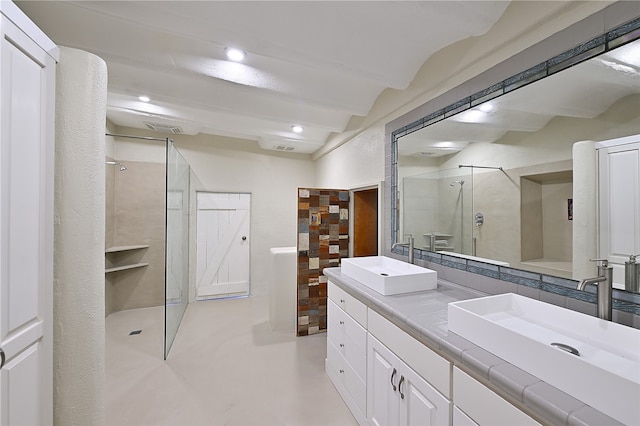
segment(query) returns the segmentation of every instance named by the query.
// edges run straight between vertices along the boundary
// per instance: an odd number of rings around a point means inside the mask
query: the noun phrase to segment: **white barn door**
[[[52,423],[52,385],[53,235],[53,195],[55,60],[15,25],[5,17],[5,9],[16,8],[10,2],[2,2],[0,70],[1,89],[0,204],[0,425],[43,425]]]
[[[608,259],[613,269],[614,288],[624,288],[624,263],[628,260],[630,255],[640,254],[640,135],[598,143],[599,213],[599,258]]]
[[[249,295],[250,289],[250,194],[197,192],[197,199],[196,236],[197,241],[196,248],[197,255],[196,276],[196,300]]]

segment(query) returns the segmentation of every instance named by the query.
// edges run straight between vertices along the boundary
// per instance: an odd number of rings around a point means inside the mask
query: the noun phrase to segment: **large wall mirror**
[[[574,170],[583,166],[579,161],[591,161],[574,155],[575,144],[584,141],[600,141],[640,134],[640,18],[636,20],[447,107],[434,112],[392,133],[392,188],[396,196],[392,198],[392,242],[403,243],[412,235],[416,249],[478,259],[489,263],[571,279],[585,279],[596,267],[579,270],[575,263],[577,233],[585,233],[585,241],[596,241],[597,227],[581,228],[574,226],[573,207],[574,194],[583,183],[574,181]],[[638,192],[640,184],[636,179],[628,183]],[[596,166],[588,164],[587,171]]]

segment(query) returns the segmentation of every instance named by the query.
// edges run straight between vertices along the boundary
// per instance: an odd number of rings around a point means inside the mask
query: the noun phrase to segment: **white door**
[[[599,143],[598,157],[599,197],[599,257],[609,260],[614,269],[614,286],[618,288],[624,288],[624,262],[628,260],[630,255],[640,254],[640,135],[606,142]]]
[[[196,223],[197,243],[196,250],[197,254],[196,277],[196,299],[201,300],[213,298],[230,297],[248,295],[250,288],[250,194],[197,192],[197,212]]]
[[[0,371],[0,424],[5,425],[39,425],[52,423],[52,297],[53,275],[53,164],[55,73],[55,60],[4,16],[4,8],[12,5],[4,5],[1,25],[2,41],[0,57],[1,104],[0,185],[0,342],[2,367]]]

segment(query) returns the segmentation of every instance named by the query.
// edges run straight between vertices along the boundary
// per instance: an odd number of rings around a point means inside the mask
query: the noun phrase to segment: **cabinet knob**
[[[396,385],[394,383],[394,378],[397,373],[397,370],[394,368],[390,379],[393,391],[396,391]]]
[[[345,303],[345,299],[340,299],[340,303],[344,304]]]
[[[345,370],[341,369],[340,368],[339,373],[343,374],[345,372],[343,371]]]
[[[345,344],[341,343],[338,345],[342,348],[345,346],[343,345]]]
[[[339,321],[340,326],[341,325],[344,325],[344,321]]]

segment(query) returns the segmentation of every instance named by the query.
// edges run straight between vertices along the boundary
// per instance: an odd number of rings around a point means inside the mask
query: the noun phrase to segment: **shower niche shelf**
[[[436,236],[435,237],[435,251],[450,251],[455,249],[450,240],[453,238],[453,235],[439,232],[435,232],[433,233],[423,234],[423,236],[426,240],[427,245],[423,249],[430,249],[430,240],[432,235]]]
[[[109,273],[126,270],[144,267],[150,265],[147,263],[138,263],[136,264],[132,264],[114,267],[108,268],[105,269],[105,273]]]
[[[116,246],[105,249],[105,253],[115,253],[133,250],[143,249],[149,247],[149,245],[132,245],[128,246]]]
[[[149,247],[149,245],[130,245],[128,246],[118,246],[110,247],[105,250],[105,254],[108,258],[110,254],[116,257],[121,254],[131,251],[145,249]],[[149,263],[140,262],[142,263],[132,263],[120,265],[116,265],[105,268],[105,274],[121,271],[145,267],[149,265]]]

